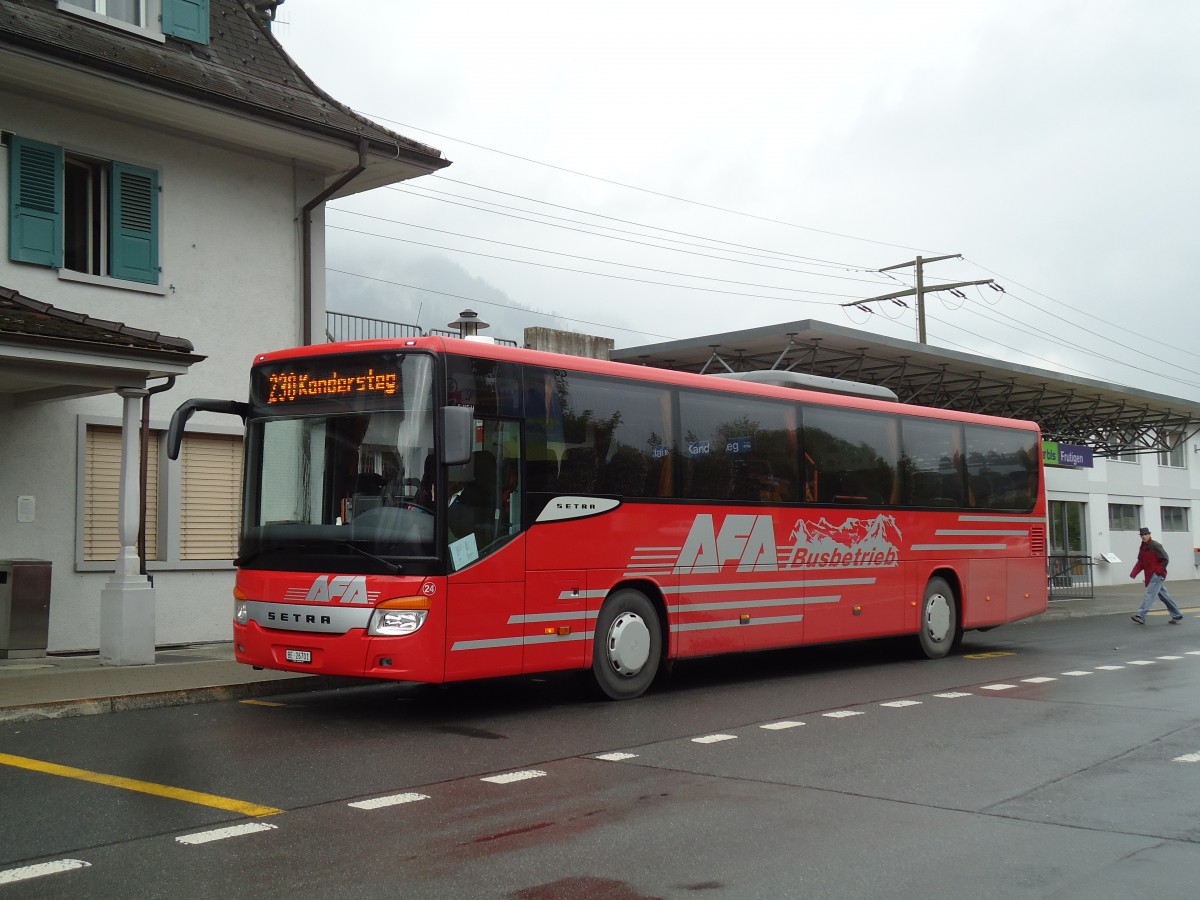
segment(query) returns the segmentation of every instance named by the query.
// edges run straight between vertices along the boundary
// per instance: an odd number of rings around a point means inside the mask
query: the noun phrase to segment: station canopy
[[[1036,421],[1045,440],[1090,447],[1096,456],[1109,456],[1169,451],[1200,431],[1200,403],[904,340],[895,339],[813,320],[800,321],[612,351],[612,360],[706,374],[779,370],[879,385],[893,390],[901,402]]]

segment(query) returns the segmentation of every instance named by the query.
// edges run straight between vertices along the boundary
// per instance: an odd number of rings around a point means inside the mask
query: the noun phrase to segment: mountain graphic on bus
[[[790,536],[794,543],[782,549],[785,556],[784,567],[796,569],[874,567],[892,567],[898,565],[899,555],[898,548],[902,535],[893,516],[881,514],[872,519],[849,518],[837,527],[823,517],[816,522],[797,519]]]

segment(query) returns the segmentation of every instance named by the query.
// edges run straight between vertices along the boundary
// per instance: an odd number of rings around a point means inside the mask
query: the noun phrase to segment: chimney
[[[252,7],[253,11],[264,23],[269,29],[276,16],[278,6],[282,4],[286,0],[253,0],[246,5]]]

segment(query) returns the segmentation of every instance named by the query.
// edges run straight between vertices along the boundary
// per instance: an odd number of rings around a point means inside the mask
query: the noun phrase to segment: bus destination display
[[[279,405],[296,401],[345,398],[349,395],[363,397],[396,395],[399,384],[398,372],[392,371],[376,371],[373,366],[340,365],[334,369],[323,371],[301,370],[297,368],[283,368],[264,373],[267,405]]]

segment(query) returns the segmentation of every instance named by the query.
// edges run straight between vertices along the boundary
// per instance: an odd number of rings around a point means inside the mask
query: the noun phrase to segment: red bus
[[[234,603],[233,640],[238,661],[270,669],[434,683],[559,670],[590,670],[603,694],[615,699],[638,697],[671,660],[733,652],[910,634],[923,655],[943,658],[969,629],[986,629],[1046,610],[1046,508],[1039,433],[1034,423],[908,405],[886,400],[551,354],[470,340],[428,337],[326,344],[263,354],[253,362],[248,402],[192,399],[175,411],[168,450],[175,457],[188,419],[197,410],[234,413],[245,421],[244,496]],[[785,373],[758,374],[771,380],[799,380]]]

